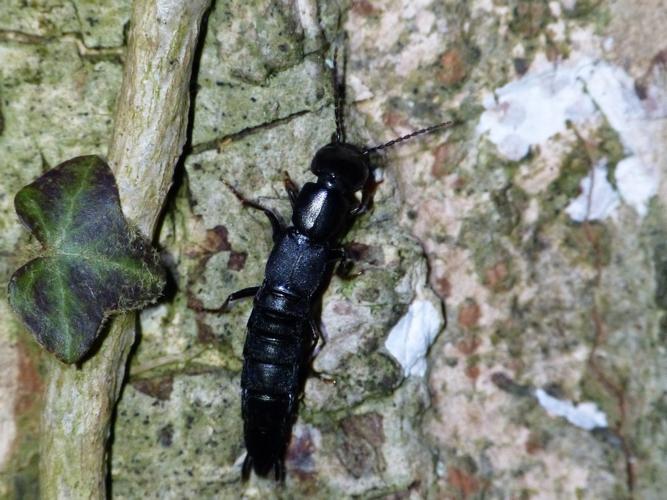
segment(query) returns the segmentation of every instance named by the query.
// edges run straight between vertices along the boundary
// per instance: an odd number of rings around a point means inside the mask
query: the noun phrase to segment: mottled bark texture
[[[197,68],[191,144],[158,235],[174,283],[172,295],[140,315],[141,333],[114,421],[110,485],[118,498],[347,498],[661,498],[667,488],[666,372],[667,326],[666,164],[667,58],[658,36],[667,24],[667,13],[659,1],[430,0],[348,1],[216,1],[209,17]],[[310,181],[309,160],[334,129],[330,79],[324,60],[344,29],[348,35],[349,139],[369,146],[454,116],[462,125],[396,148],[376,159],[384,174],[373,212],[360,219],[348,237],[361,275],[351,281],[334,278],[323,300],[322,322],[330,340],[313,365],[328,378],[309,378],[288,455],[285,486],[254,478],[242,485],[239,476],[243,449],[239,389],[244,330],[250,303],[239,304],[227,315],[206,314],[201,309],[219,306],[229,292],[259,283],[271,242],[265,217],[241,208],[223,181],[287,215],[290,207],[281,185],[285,170],[299,183]],[[104,153],[120,81],[124,32],[130,3],[51,0],[27,6],[12,2],[0,7],[1,178],[0,187],[0,270],[7,278],[29,243],[12,216],[11,195],[46,168],[78,154]],[[0,497],[35,497],[39,394],[70,404],[44,416],[57,426],[45,435],[71,441],[53,483],[76,481],[78,463],[92,468],[93,455],[73,451],[83,437],[103,448],[107,424],[72,388],[87,387],[100,408],[110,411],[133,330],[113,330],[89,368],[55,373],[12,318],[4,301],[0,303]],[[156,58],[136,67],[147,75],[126,77],[118,112],[133,122],[114,131],[115,153],[111,152],[128,216],[150,233],[169,178],[135,177],[173,163],[183,124],[163,114],[143,115],[145,81],[157,81],[164,100],[176,90]],[[421,311],[435,311],[427,324],[439,324],[440,305],[447,311],[447,324],[429,351],[427,375],[398,363],[384,345],[393,327]],[[166,146],[141,134],[162,134],[166,126],[175,126]],[[78,408],[76,418],[92,426],[91,434],[61,416]],[[179,117],[187,105],[186,99],[163,111]],[[85,370],[110,378],[93,383]],[[174,50],[176,66],[186,57]],[[120,342],[112,355],[104,349]]]

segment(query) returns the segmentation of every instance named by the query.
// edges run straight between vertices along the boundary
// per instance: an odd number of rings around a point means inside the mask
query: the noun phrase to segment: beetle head
[[[352,193],[362,189],[370,175],[370,166],[367,154],[360,148],[349,143],[333,142],[317,150],[311,164],[311,171],[319,178],[332,183],[341,185]]]

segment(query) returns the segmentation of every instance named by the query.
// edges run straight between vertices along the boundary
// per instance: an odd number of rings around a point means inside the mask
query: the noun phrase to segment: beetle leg
[[[310,319],[310,324],[312,336],[312,350],[311,359],[315,357],[322,349],[327,343],[327,339],[320,327],[314,319]]]
[[[255,201],[248,199],[233,186],[225,181],[227,186],[241,203],[245,207],[250,207],[262,211],[268,218],[271,224],[273,233],[272,238],[275,243],[287,228],[278,215],[272,210]]]
[[[331,249],[330,254],[331,261],[339,261],[335,271],[336,275],[342,279],[353,279],[364,273],[360,271],[353,273],[355,259],[351,258],[349,252],[343,247]]]
[[[381,181],[376,181],[371,175],[364,186],[362,190],[362,198],[360,204],[355,208],[351,211],[350,215],[354,217],[361,215],[368,211],[372,207],[373,203],[373,198],[376,191],[378,187],[381,183]]]
[[[312,361],[327,343],[327,337],[313,318],[310,322],[312,337],[312,343],[310,361],[311,361],[310,370],[310,374],[314,377],[328,384],[336,384],[336,380],[330,376],[317,371],[312,366]]]
[[[247,453],[242,466],[242,480],[246,482],[249,478],[252,466],[252,459],[250,455],[248,454]]]
[[[284,482],[285,478],[285,465],[283,460],[282,459],[277,461],[274,465],[275,476],[275,480],[279,482]]]
[[[310,375],[315,378],[327,384],[337,385],[336,384],[337,382],[335,378],[329,375],[319,372],[311,368],[310,371]]]
[[[341,260],[336,268],[336,275],[340,278],[344,280],[348,280],[353,279],[357,277],[362,274],[361,270],[355,273],[353,272],[354,266],[354,261],[346,257],[342,260]]]
[[[240,299],[254,297],[260,289],[259,285],[254,287],[250,287],[239,290],[229,295],[224,302],[223,305],[218,308],[202,308],[201,310],[205,312],[214,313],[222,313],[227,311],[230,303]]]
[[[344,247],[337,247],[329,250],[329,259],[334,262],[339,261],[345,260],[347,257],[347,253]]]
[[[289,198],[292,208],[296,207],[295,206],[297,197],[299,192],[299,188],[297,184],[292,180],[288,172],[284,170],[283,175],[283,182]]]

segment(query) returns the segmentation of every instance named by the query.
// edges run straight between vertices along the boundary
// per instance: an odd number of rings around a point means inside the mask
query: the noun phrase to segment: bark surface
[[[253,497],[318,498],[659,498],[667,488],[666,363],[667,333],[666,150],[667,78],[664,50],[647,33],[661,33],[667,21],[660,1],[425,0],[343,1],[233,0],[214,4],[198,51],[191,145],[178,170],[158,238],[175,283],[167,299],[140,314],[141,339],[133,353],[113,426],[110,483],[118,498]],[[184,140],[190,66],[198,21],[205,6],[162,11],[151,2],[134,2],[149,23],[129,39],[128,52],[144,55],[122,61],[124,33],[131,14],[128,1],[100,7],[91,2],[51,0],[35,6],[0,6],[0,170],[0,270],[6,279],[23,260],[30,241],[17,225],[10,203],[14,192],[49,167],[78,154],[105,153],[114,113],[118,115],[108,155],[118,177],[126,215],[151,235]],[[204,314],[237,289],[259,284],[270,247],[270,230],[263,216],[242,208],[223,182],[287,215],[290,207],[281,184],[285,169],[300,184],[313,179],[307,168],[314,152],[329,140],[334,127],[330,77],[324,61],[344,30],[348,36],[348,138],[369,146],[452,117],[462,125],[392,149],[377,160],[384,177],[373,212],[360,219],[349,235],[361,275],[350,282],[334,278],[323,300],[322,322],[330,340],[313,365],[337,382],[309,379],[288,455],[286,485],[278,490],[270,480],[239,481],[243,450],[239,384],[245,324],[251,303],[239,304],[226,315]],[[116,320],[98,355],[80,370],[64,370],[44,357],[11,315],[4,299],[0,304],[0,497],[35,497],[41,436],[42,484],[94,496],[104,478],[103,446],[134,332],[131,318]],[[390,354],[388,339],[402,339],[407,356]],[[42,398],[48,430],[37,432]],[[419,345],[426,346],[438,332],[422,366]]]

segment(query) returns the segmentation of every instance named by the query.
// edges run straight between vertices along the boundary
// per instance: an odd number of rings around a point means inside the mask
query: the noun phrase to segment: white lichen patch
[[[604,428],[608,426],[606,414],[600,410],[594,402],[583,402],[576,405],[569,401],[556,398],[550,395],[542,389],[538,388],[535,392],[535,396],[542,407],[551,415],[565,418],[569,423],[586,430],[592,430],[596,428]]]
[[[406,377],[412,375],[421,377],[425,375],[427,366],[426,357],[429,348],[444,325],[444,320],[441,310],[428,300],[416,299],[411,304],[408,311],[391,330],[384,346],[402,366]]]
[[[620,202],[618,193],[609,182],[607,178],[607,167],[604,162],[600,162],[593,169],[590,174],[581,181],[581,194],[571,202],[566,209],[567,214],[574,220],[578,222],[582,222],[586,220],[603,220],[614,214]]]
[[[641,217],[647,213],[648,203],[653,196],[657,194],[658,182],[656,171],[644,163],[636,156],[631,156],[620,161],[617,166],[615,172],[615,177],[620,194],[624,201],[633,207]]]
[[[576,0],[561,0],[561,3],[564,9],[571,11],[572,10],[576,7]]]
[[[533,147],[547,148],[568,134],[568,123],[584,128],[606,121],[618,134],[627,156],[619,165],[623,168],[617,173],[616,181],[621,198],[642,216],[646,213],[648,201],[656,194],[659,177],[657,165],[660,128],[652,122],[652,111],[646,108],[635,92],[633,79],[621,67],[575,52],[566,60],[553,64],[543,56],[537,56],[527,75],[488,94],[484,100],[485,111],[481,116],[477,129],[479,134],[486,134],[502,156],[515,162],[523,159]],[[608,202],[615,208],[614,195],[608,190],[597,193],[608,195]]]
[[[596,112],[595,105],[586,93],[579,79],[584,67],[591,64],[590,60],[581,61],[573,66],[572,61],[566,61],[555,67],[543,57],[538,57],[525,76],[498,89],[492,94],[487,95],[483,103],[486,111],[481,115],[477,130],[480,134],[487,133],[489,140],[495,144],[500,154],[510,160],[519,161],[528,154],[530,147],[544,143],[557,134],[565,132],[567,122],[583,123],[593,121]]]

